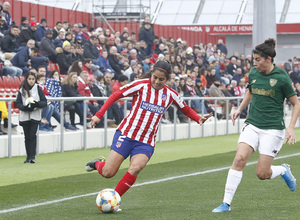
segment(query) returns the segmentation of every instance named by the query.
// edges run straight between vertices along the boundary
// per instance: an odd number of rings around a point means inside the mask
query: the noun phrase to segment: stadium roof
[[[67,9],[93,13],[100,9],[102,12],[111,13],[122,10],[128,12],[141,12],[141,7],[143,7],[144,12],[147,14],[151,14],[151,17],[156,24],[169,25],[203,25],[226,24],[253,24],[253,8],[254,0],[150,0],[79,0],[55,0],[51,1],[47,0],[24,0],[22,1]],[[276,23],[300,23],[300,9],[299,0],[274,0],[276,4]],[[123,6],[126,5],[126,9],[120,9],[120,6]],[[99,8],[95,10],[95,6],[99,6]]]

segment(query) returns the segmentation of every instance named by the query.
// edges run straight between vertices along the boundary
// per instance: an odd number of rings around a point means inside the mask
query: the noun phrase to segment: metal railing
[[[226,100],[226,135],[230,134],[229,133],[229,111],[228,113],[229,102],[232,100],[237,100],[237,107],[240,103],[243,97],[182,97],[190,107],[192,100],[201,100],[202,104],[201,114],[204,115],[204,100],[210,100],[214,105],[215,114],[214,117],[214,135],[217,136],[217,105],[218,107],[217,100]],[[87,110],[87,106],[86,104],[88,100],[106,101],[108,97],[62,97],[52,98],[48,98],[49,101],[60,101],[61,112],[64,112],[64,105],[65,101],[84,101],[83,116],[83,145],[82,149],[85,150],[87,149],[87,124],[86,120]],[[12,102],[16,101],[16,98],[0,98],[0,101],[4,101],[8,102],[8,130],[7,134],[8,142],[8,157],[11,158],[12,156],[12,151],[11,147],[12,143],[12,133],[11,122],[12,112],[11,114],[12,106]],[[64,128],[63,123],[65,115],[60,113],[60,152],[64,152]],[[174,133],[173,140],[177,140],[177,109],[178,108],[174,107],[174,116],[173,120],[174,128]],[[105,113],[104,118],[104,146],[106,147],[108,146],[107,139],[107,113]],[[127,102],[133,98],[123,98],[124,104],[124,117],[126,117],[127,109],[126,110]],[[188,119],[188,138],[192,137],[191,136],[191,119]],[[237,120],[237,134],[240,130],[240,117]],[[158,141],[161,142],[161,124],[160,122],[159,133],[159,137]],[[201,137],[204,137],[204,130],[205,124],[203,124],[202,132]],[[37,145],[37,155],[39,151],[38,144]],[[300,121],[297,126],[300,127]]]

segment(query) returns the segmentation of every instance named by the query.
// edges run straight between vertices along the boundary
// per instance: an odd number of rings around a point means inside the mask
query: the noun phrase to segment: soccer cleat
[[[231,209],[229,205],[227,203],[223,202],[221,205],[213,210],[211,211],[214,213],[229,212]]]
[[[294,191],[296,188],[296,180],[294,176],[293,176],[291,172],[290,165],[286,163],[285,163],[280,166],[282,166],[286,168],[286,172],[283,174],[281,178],[285,181],[290,190],[290,191]]]
[[[116,212],[121,212],[123,210],[119,208],[118,209]]]
[[[94,170],[96,170],[95,163],[98,161],[104,162],[105,161],[105,157],[101,156],[100,157],[87,163],[86,166],[86,171],[90,172]]]

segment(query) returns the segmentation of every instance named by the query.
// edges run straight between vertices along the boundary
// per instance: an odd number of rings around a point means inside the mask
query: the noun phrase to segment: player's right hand
[[[97,116],[93,116],[91,119],[91,127],[94,127],[96,124],[100,122],[100,120]]]
[[[235,125],[235,121],[239,116],[241,113],[241,112],[238,108],[232,115],[232,121],[233,125]]]

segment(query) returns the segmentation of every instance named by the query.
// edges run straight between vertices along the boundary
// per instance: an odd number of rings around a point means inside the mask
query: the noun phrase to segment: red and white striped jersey
[[[102,118],[106,110],[118,99],[129,96],[133,96],[132,107],[129,114],[120,124],[118,128],[124,135],[130,138],[150,145],[155,146],[155,141],[160,122],[164,113],[169,107],[171,104],[175,104],[179,110],[192,119],[198,122],[201,117],[188,106],[186,104],[178,93],[169,87],[165,85],[159,90],[155,90],[151,85],[151,79],[144,79],[135,81],[120,88],[120,90],[112,94],[96,115],[98,118]]]

